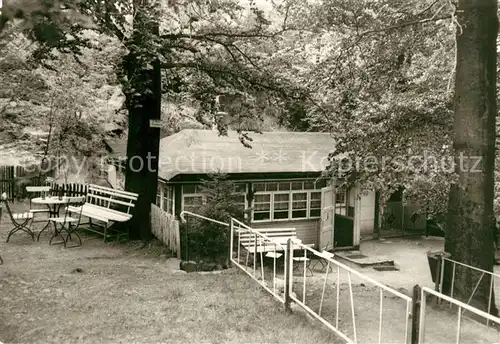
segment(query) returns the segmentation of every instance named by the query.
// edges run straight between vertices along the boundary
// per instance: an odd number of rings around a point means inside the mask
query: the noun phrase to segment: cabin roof
[[[211,130],[185,129],[173,135],[163,138],[160,143],[159,177],[165,180],[170,180],[178,175],[187,174],[230,173],[267,173],[322,172],[328,164],[328,155],[334,151],[334,140],[329,133],[309,132],[275,132],[249,133],[251,148],[245,147],[240,140],[240,137],[236,131],[229,131],[227,136],[220,136],[218,131]]]

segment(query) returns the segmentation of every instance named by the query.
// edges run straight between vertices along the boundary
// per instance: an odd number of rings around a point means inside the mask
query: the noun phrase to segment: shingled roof
[[[329,133],[295,132],[278,132],[250,133],[252,149],[245,147],[240,141],[237,132],[233,131],[228,132],[228,136],[220,136],[216,130],[204,130],[186,129],[178,133],[160,140],[160,158],[159,177],[167,181],[180,174],[231,173],[322,172],[328,163],[328,156],[334,149],[334,141]]]

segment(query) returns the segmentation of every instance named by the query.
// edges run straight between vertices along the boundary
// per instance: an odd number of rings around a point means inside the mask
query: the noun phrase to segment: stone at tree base
[[[187,272],[183,270],[173,270],[172,273],[174,275],[182,274],[186,274]]]
[[[200,262],[199,266],[199,270],[202,271],[213,271],[217,269],[217,265],[216,263]]]
[[[192,261],[181,261],[180,264],[180,269],[185,271],[188,272],[196,272],[198,268],[198,266],[196,262]]]

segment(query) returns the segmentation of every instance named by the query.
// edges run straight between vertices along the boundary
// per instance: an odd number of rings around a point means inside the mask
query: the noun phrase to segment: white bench
[[[108,234],[109,224],[117,222],[122,223],[132,219],[131,211],[134,207],[138,197],[138,194],[92,184],[89,184],[85,203],[82,207],[68,207],[69,212],[79,212],[81,208],[81,214],[89,219],[90,228],[88,230],[104,236],[104,242],[110,235]],[[104,229],[102,231],[93,229],[91,225],[96,225]],[[128,233],[116,232],[117,238]],[[91,221],[96,219],[97,223]]]
[[[244,229],[240,230],[239,239],[239,244],[248,251],[257,253],[266,252],[275,252],[275,245],[272,243],[276,243],[286,247],[288,239],[297,239],[296,228],[256,228],[254,230],[270,239],[268,240],[264,239],[264,238],[249,231],[245,231]],[[282,251],[282,249],[276,245],[276,251]]]
[[[291,249],[294,250],[299,250],[303,248],[297,244],[302,242],[297,237],[296,228],[257,228],[253,230],[266,237],[265,238],[252,232],[242,229],[239,232],[239,243],[247,252],[245,265],[248,266],[249,254],[260,254],[261,266],[263,270],[263,253],[267,253],[264,255],[269,258],[280,258],[286,248],[288,239],[292,239],[296,244],[292,244]],[[313,247],[315,244],[307,244],[306,247]],[[298,258],[294,258],[294,260],[299,260],[304,258]]]
[[[296,228],[255,228],[254,230],[268,238],[270,240],[267,240],[262,237],[244,229],[240,229],[239,240],[240,245],[244,247],[247,250],[258,253],[263,252],[275,252],[275,247],[274,243],[280,244],[283,248],[283,249],[276,245],[276,251],[283,251],[286,247],[288,239],[294,239],[294,242],[301,243],[301,240],[297,238]],[[298,250],[303,248],[296,244],[292,246],[292,250]],[[307,244],[306,247],[313,247],[315,244]],[[256,238],[257,243],[254,242]]]

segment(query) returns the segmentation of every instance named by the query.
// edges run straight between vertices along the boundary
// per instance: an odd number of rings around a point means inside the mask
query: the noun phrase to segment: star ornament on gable
[[[253,159],[256,161],[261,163],[261,164],[269,160],[270,160],[269,154],[270,153],[263,150],[260,150],[262,151],[256,153],[256,157]]]
[[[281,162],[283,162],[287,160],[286,154],[287,156],[287,154],[280,149],[279,151],[274,153],[274,161]]]

